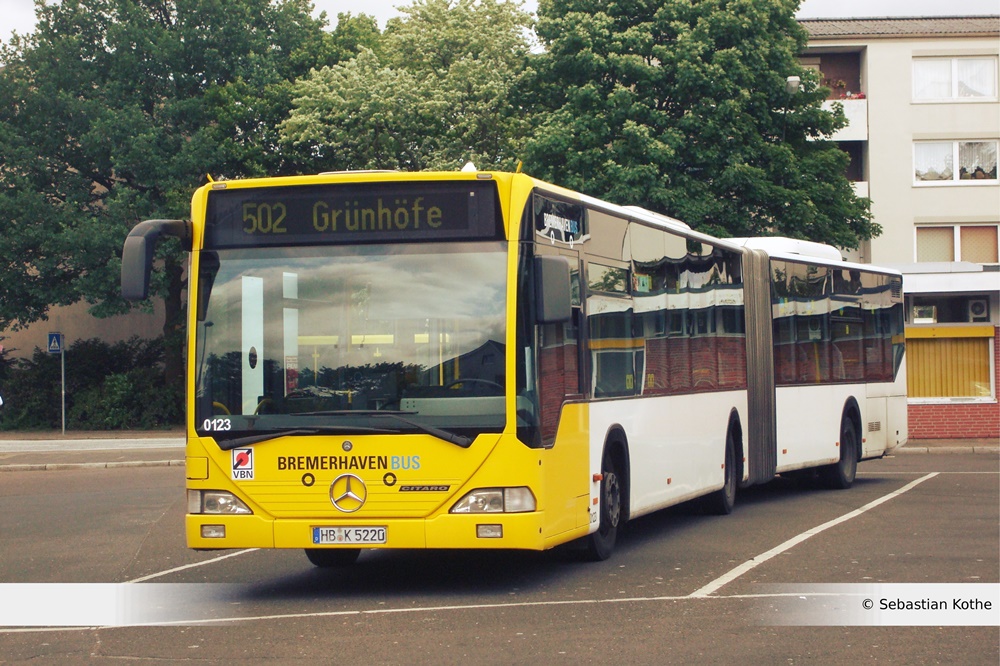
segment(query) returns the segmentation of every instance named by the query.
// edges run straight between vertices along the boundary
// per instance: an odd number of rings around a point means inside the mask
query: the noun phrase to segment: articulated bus
[[[190,251],[186,477],[188,546],[198,549],[302,548],[315,566],[350,565],[362,549],[547,549],[573,542],[594,559],[608,558],[625,521],[695,498],[713,513],[730,513],[738,489],[795,472],[840,489],[852,485],[858,461],[880,457],[907,438],[902,283],[897,271],[843,262],[834,248],[788,239],[715,239],[661,214],[602,201],[519,174],[471,171],[442,173],[354,172],[208,183],[194,194],[191,221],[151,220],[138,224],[124,243],[122,285],[125,298],[146,299],[156,242],[163,234],[179,237]]]

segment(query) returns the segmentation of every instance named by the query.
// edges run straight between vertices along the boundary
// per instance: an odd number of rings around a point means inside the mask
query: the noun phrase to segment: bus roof
[[[781,237],[751,237],[749,238],[728,238],[729,241],[748,248],[765,250],[769,256],[786,255],[797,255],[837,262],[842,262],[843,258],[839,250],[832,246],[811,241]]]

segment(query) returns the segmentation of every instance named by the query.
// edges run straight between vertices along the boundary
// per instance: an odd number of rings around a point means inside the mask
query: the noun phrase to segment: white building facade
[[[1000,16],[982,17],[808,20],[799,21],[810,33],[810,45],[801,59],[804,65],[818,69],[823,84],[832,90],[830,103],[842,103],[850,125],[833,137],[852,158],[850,176],[860,195],[871,197],[873,220],[882,226],[882,235],[865,244],[852,259],[902,269],[907,307],[907,342],[910,438],[1000,438],[1000,408],[997,401],[1000,359],[1000,191],[997,160],[1000,147],[1000,100],[998,96],[998,57],[1000,53]]]

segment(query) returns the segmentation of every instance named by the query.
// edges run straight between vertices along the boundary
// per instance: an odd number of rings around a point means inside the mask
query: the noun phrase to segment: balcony
[[[831,139],[835,141],[868,141],[868,99],[846,99],[828,100],[823,103],[823,108],[832,112],[834,103],[842,104],[844,113],[848,121],[848,125],[834,134]]]

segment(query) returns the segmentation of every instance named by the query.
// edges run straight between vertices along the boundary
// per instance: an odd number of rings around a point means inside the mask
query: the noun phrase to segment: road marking
[[[127,581],[124,583],[139,583],[154,579],[169,574],[210,564],[258,550],[257,548],[251,548],[229,553],[207,560],[177,567]]]
[[[795,598],[801,597],[802,592],[746,594],[694,598],[689,595],[563,600],[517,602],[389,608],[361,610],[324,611],[259,615],[220,617],[158,622],[147,625],[139,624],[120,626],[185,626],[212,625],[245,622],[332,617],[390,615],[412,613],[430,613],[447,611],[492,610],[537,607],[570,606],[671,601],[677,602],[707,599],[714,600],[790,597]],[[92,626],[60,627],[20,627],[0,628],[0,634],[65,631],[87,631],[100,629],[117,628],[96,625]],[[838,594],[810,593],[811,596],[843,596]]]
[[[709,599],[714,600],[755,599],[777,597],[799,597],[801,592],[712,595],[715,591],[761,564],[813,536],[862,514],[912,489],[922,483],[943,473],[934,472],[914,480],[901,488],[828,522],[806,531],[741,565],[690,594],[661,596],[539,601],[503,603],[435,606],[293,613],[224,617],[159,623],[155,626],[187,626],[289,619],[300,619],[345,616],[365,616],[477,609],[484,610],[552,606],[591,605],[615,603],[672,602]],[[125,583],[140,583],[172,573],[210,564],[258,550],[253,548],[225,554],[211,559],[174,568],[131,580]],[[88,631],[105,627],[62,627],[0,628],[0,634],[57,631]],[[813,592],[810,596],[824,596]]]
[[[733,599],[751,599],[767,597],[797,597],[802,595],[799,591],[780,594],[769,593],[763,594],[741,594],[730,597],[722,596],[693,598],[687,595],[655,597],[634,597],[610,599],[567,599],[560,601],[522,601],[497,604],[476,604],[445,606],[416,606],[405,608],[375,608],[367,610],[320,611],[307,613],[284,613],[269,615],[251,615],[158,622],[152,625],[121,625],[121,627],[130,626],[145,626],[174,627],[227,624],[276,620],[293,620],[323,617],[337,617],[375,615],[395,615],[405,613],[433,613],[445,611],[486,610],[502,610],[512,608],[525,608],[545,606],[574,606],[647,602],[656,601],[700,601],[704,599],[718,600]],[[94,631],[100,629],[115,629],[120,627],[94,625],[74,627],[0,627],[0,635],[52,632]]]
[[[837,518],[799,534],[771,549],[738,566],[707,584],[689,595],[691,598],[706,597],[763,563],[820,533],[858,516],[912,489],[921,483],[940,474],[936,472],[926,475],[909,483],[901,488]]]
[[[922,477],[899,489],[841,517],[796,536],[773,549],[743,564],[711,582],[688,596],[693,597],[707,596],[724,585],[764,562],[818,533],[859,515],[909,490],[922,482],[940,474],[936,472]],[[257,550],[253,548],[238,551],[207,560],[177,567],[127,581],[125,583],[141,583],[173,573],[211,564]]]
[[[325,611],[203,618],[195,618],[144,623],[140,622],[117,625],[32,627],[18,627],[0,628],[0,634],[55,632],[75,632],[146,626],[177,627],[220,625],[248,622],[310,619],[315,618],[377,616],[476,610],[505,610],[523,608],[662,602],[689,602],[776,599],[831,598],[835,599],[853,595],[852,593],[811,591],[775,592],[694,597],[689,595],[538,601],[409,607],[357,610]],[[862,596],[859,592],[852,596]]]

